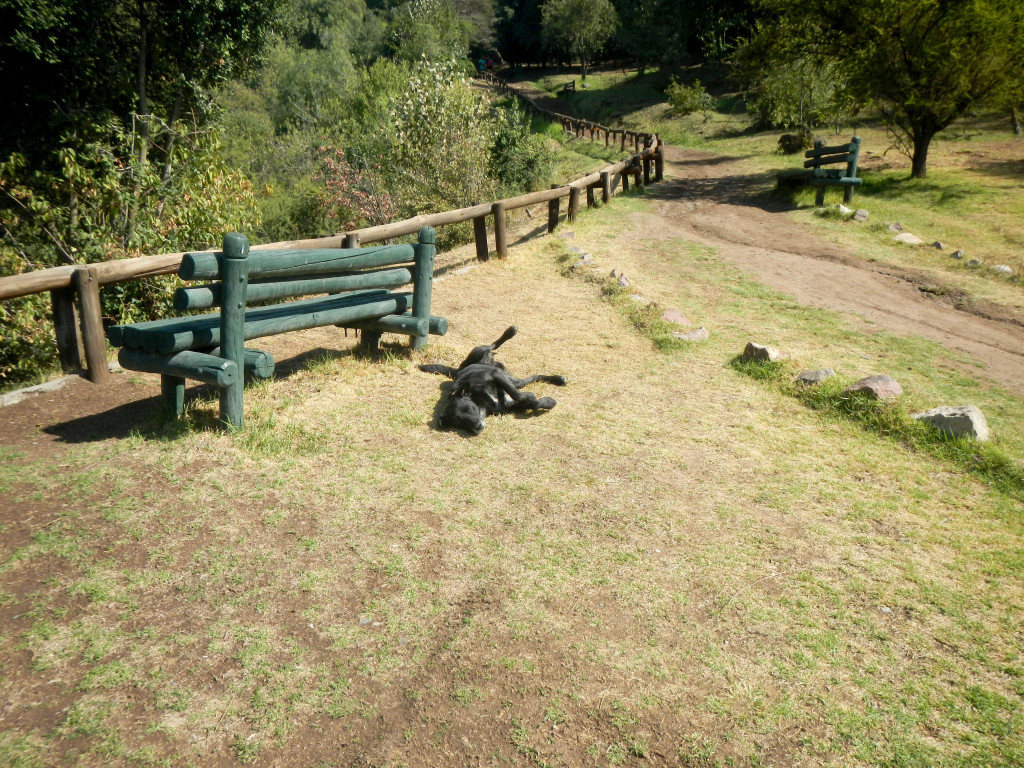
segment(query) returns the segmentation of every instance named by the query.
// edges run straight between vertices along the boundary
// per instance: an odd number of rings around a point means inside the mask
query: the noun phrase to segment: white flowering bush
[[[382,172],[387,175],[390,189],[404,215],[462,207],[490,199],[497,188],[489,173],[490,148],[494,127],[487,106],[482,96],[472,90],[468,81],[460,74],[457,62],[434,62],[424,58],[413,68],[406,89],[391,100],[391,117],[394,125],[382,164]]]

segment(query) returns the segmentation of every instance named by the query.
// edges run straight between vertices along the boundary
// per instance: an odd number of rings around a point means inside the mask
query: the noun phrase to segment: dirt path
[[[983,306],[966,309],[955,294],[940,296],[920,290],[934,281],[911,271],[867,262],[830,243],[783,215],[784,207],[760,200],[752,200],[748,192],[754,181],[734,159],[714,154],[668,147],[665,183],[648,188],[667,227],[682,237],[715,247],[722,258],[757,277],[760,281],[806,304],[858,315],[884,329],[901,335],[915,334],[970,355],[991,379],[1018,392],[1024,392],[1024,326],[1021,318],[1005,308]]]

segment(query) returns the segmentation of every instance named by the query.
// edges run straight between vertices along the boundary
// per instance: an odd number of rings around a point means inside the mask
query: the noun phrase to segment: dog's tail
[[[454,379],[458,372],[456,369],[448,366],[437,364],[422,364],[418,366],[419,370],[427,373],[443,375],[449,378]]]
[[[513,326],[508,327],[495,343],[491,344],[492,350],[496,349],[512,338],[517,334],[517,328]]]

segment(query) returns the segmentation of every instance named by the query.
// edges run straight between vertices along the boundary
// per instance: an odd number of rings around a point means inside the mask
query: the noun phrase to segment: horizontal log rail
[[[631,142],[636,150],[629,158],[560,186],[474,206],[418,216],[406,220],[348,231],[325,237],[252,245],[251,251],[355,247],[413,234],[423,226],[437,227],[473,221],[478,259],[485,260],[489,257],[486,218],[492,218],[495,252],[500,258],[507,255],[506,217],[509,211],[543,203],[548,203],[548,233],[557,228],[559,200],[569,198],[566,220],[574,221],[579,212],[581,194],[586,193],[587,205],[596,205],[596,190],[601,189],[601,202],[608,202],[619,182],[627,192],[631,176],[636,186],[663,179],[663,144],[655,134],[613,129],[543,109],[490,73],[479,73],[488,82],[525,101],[534,112],[550,117],[580,137],[589,131],[591,140],[603,133],[608,146],[611,136],[619,136],[622,151]],[[67,372],[82,370],[83,351],[87,378],[99,384],[108,379],[99,297],[100,286],[177,273],[186,252],[181,252],[43,269],[0,278],[0,300],[49,292],[53,309],[55,333],[61,366]]]

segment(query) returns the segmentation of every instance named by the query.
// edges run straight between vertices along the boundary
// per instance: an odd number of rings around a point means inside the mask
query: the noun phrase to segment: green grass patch
[[[745,360],[738,356],[729,363],[736,371],[766,384],[809,407],[830,417],[849,420],[858,424],[866,430],[898,442],[913,450],[953,464],[961,470],[973,474],[1000,492],[1024,503],[1024,466],[997,447],[968,438],[955,438],[923,422],[912,418],[912,411],[902,398],[887,402],[879,400],[866,393],[845,391],[853,380],[838,374],[816,385],[805,385],[795,381],[799,370],[792,362],[762,362]]]

